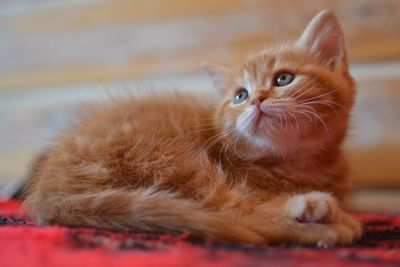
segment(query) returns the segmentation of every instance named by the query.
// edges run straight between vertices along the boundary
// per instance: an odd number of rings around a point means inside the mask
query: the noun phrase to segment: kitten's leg
[[[215,206],[218,203],[226,218],[230,218],[231,223],[240,223],[244,227],[258,233],[264,237],[267,242],[272,244],[285,243],[291,243],[315,245],[322,245],[351,244],[361,236],[361,224],[351,216],[340,210],[335,199],[327,193],[315,192],[293,196],[280,196],[268,201],[262,201],[262,197],[258,197],[250,192],[247,191],[245,186],[238,188],[227,188],[222,183],[211,188],[207,201]]]
[[[325,245],[350,244],[360,237],[361,233],[361,226],[354,218],[339,209],[335,199],[328,194],[322,193],[312,193],[301,199],[312,206],[318,201],[310,201],[320,197],[327,202],[323,207],[315,206],[319,213],[313,212],[314,216],[308,215],[303,218],[323,222],[327,223],[306,223],[300,222],[296,219],[297,215],[293,216],[287,209],[289,203],[297,199],[292,196],[280,196],[269,201],[263,201],[261,196],[254,195],[245,185],[241,187],[236,186],[228,188],[224,182],[210,186],[209,193],[203,202],[203,205],[218,208],[219,212],[232,224],[238,224],[245,228],[255,232],[264,237],[265,241],[271,244],[292,243],[314,245]],[[305,207],[302,211],[309,211]],[[303,206],[308,208],[308,204]],[[256,242],[248,239],[252,243]]]

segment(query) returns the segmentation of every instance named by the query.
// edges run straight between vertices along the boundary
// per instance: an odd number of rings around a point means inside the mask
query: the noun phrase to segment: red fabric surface
[[[358,243],[350,247],[323,248],[292,246],[249,246],[215,243],[195,239],[188,235],[157,234],[128,232],[120,233],[95,229],[69,228],[55,226],[47,227],[39,227],[33,222],[28,220],[22,212],[18,201],[5,201],[0,203],[0,267],[6,267],[13,266],[17,267],[76,266],[90,267],[129,266],[179,266],[192,267],[209,266],[213,267],[236,266],[349,266],[400,266],[400,214],[361,214],[357,215],[365,226],[365,235]]]

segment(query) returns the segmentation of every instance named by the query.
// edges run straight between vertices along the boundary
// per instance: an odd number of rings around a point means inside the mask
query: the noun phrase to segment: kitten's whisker
[[[293,130],[294,128],[294,127],[290,120],[289,118],[288,120],[288,115],[290,115],[290,113],[286,111],[285,111],[284,115],[285,113],[285,118]]]
[[[328,103],[322,101],[322,100],[320,101],[313,101],[302,103],[305,105],[311,106],[312,105],[320,105],[325,106],[333,110],[337,115],[337,113],[336,109],[334,105],[331,104],[333,103]]]
[[[307,105],[303,103],[299,103],[294,106],[297,107],[305,108],[312,111],[312,112],[317,113],[317,112],[314,107],[310,106],[312,105]]]
[[[206,147],[204,149],[207,151],[210,145],[214,140],[219,138],[224,134],[226,133],[224,132],[220,133],[218,133],[214,135],[206,140],[205,140],[200,148],[201,151],[206,144]],[[211,143],[208,143],[209,142]]]
[[[205,132],[208,132],[212,130],[217,130],[217,126],[215,125],[208,125],[208,127],[197,125],[199,126],[193,126],[180,129],[180,130],[184,132],[182,132],[176,135],[174,139],[178,139],[182,137],[184,137],[188,135],[193,134]],[[195,130],[190,130],[192,128]],[[196,130],[197,129],[199,130]]]
[[[226,159],[231,166],[233,166],[233,165],[228,156],[227,155],[227,150],[231,141],[234,137],[235,136],[231,135],[226,143],[226,145],[224,151],[224,155]]]
[[[330,95],[338,90],[336,89],[329,91],[325,93],[318,95],[317,96],[302,100],[300,101],[308,101],[324,97],[325,96]]]
[[[294,91],[289,91],[288,94],[289,92],[288,96],[293,98],[296,99],[298,93],[299,93],[303,92],[301,91],[313,84],[313,79],[312,79],[308,81],[303,84],[298,88]]]
[[[295,95],[300,92],[311,84],[310,82],[307,82],[301,86],[294,91],[288,91],[287,94],[284,95],[284,97],[293,98],[291,99],[296,99]]]
[[[215,135],[209,139],[204,142],[202,146],[208,142],[208,141],[211,141],[208,145],[206,146],[205,150],[208,151],[208,149],[215,145],[216,144],[225,137],[225,136],[230,134],[233,130],[227,130],[223,132]],[[212,141],[211,140],[214,140]]]
[[[326,125],[326,124],[320,116],[314,111],[314,112],[304,109],[302,111],[314,116],[323,126],[325,129],[327,133],[327,134],[331,134],[330,133],[327,126]]]
[[[318,100],[314,101],[308,101],[303,103],[306,104],[319,104],[328,106],[334,109],[336,109],[332,106],[340,107],[338,108],[345,109],[343,106],[344,105],[341,105],[333,101],[329,100]]]
[[[282,113],[277,116],[281,116],[283,121],[285,122],[285,128],[284,126],[285,130],[289,127],[288,126],[287,120],[284,113],[285,112],[280,112]]]
[[[219,155],[218,157],[220,162],[221,162],[221,154],[225,147],[227,148],[232,137],[232,135],[228,137],[227,141],[223,142],[223,144],[220,150]],[[229,131],[221,138],[225,138],[228,135],[232,133],[235,129],[233,129]],[[230,161],[228,157],[227,157],[225,153],[226,158],[231,165],[233,166],[233,165]]]
[[[288,113],[294,120],[296,124],[294,125],[296,125],[296,129],[297,133],[300,131],[299,126],[299,124],[296,116],[290,113]]]
[[[279,120],[280,125],[283,127],[283,125],[282,116],[278,113],[277,115],[277,113],[272,111],[272,112],[276,117],[276,114]]]
[[[302,95],[309,91],[310,90],[314,88],[312,85],[315,83],[316,79],[314,78],[312,78],[290,95],[290,97],[296,100],[297,99]],[[304,91],[303,91],[306,87],[307,89]],[[300,93],[300,95],[296,95],[299,93]]]
[[[201,118],[191,119],[191,120],[189,119],[188,121],[192,122],[196,122],[209,121],[210,122],[215,120],[216,119],[212,116],[207,117],[209,118]]]
[[[304,86],[299,90],[300,92],[301,93],[294,96],[292,97],[296,100],[298,99],[310,91],[310,90],[315,89],[314,83],[316,82],[314,81],[310,83],[305,86]],[[307,86],[308,88],[305,90],[304,90]]]
[[[202,124],[194,125],[183,128],[183,130],[194,129],[200,128],[214,126],[212,127],[216,127],[218,126],[214,123],[211,123],[207,124]]]
[[[192,134],[206,132],[213,130],[217,130],[217,128],[215,127],[210,127],[206,128],[202,127],[202,128],[197,130],[185,132],[184,134],[186,135],[188,134]]]
[[[293,112],[301,114],[305,116],[309,119],[310,122],[314,122],[314,120],[311,116],[304,112],[300,110],[294,110]]]
[[[229,163],[232,167],[234,166],[233,163],[232,163],[227,155],[227,150],[230,144],[233,140],[235,136],[236,135],[232,134],[228,140],[227,144],[226,144],[224,153],[225,157]],[[230,133],[233,133],[235,132],[235,129],[233,129],[234,130]]]
[[[213,136],[205,141],[201,147],[202,150],[203,148],[203,146],[206,145],[204,149],[207,151],[217,143],[218,143],[218,142],[223,136],[223,135],[227,134],[224,132],[222,133],[220,133]]]
[[[288,128],[288,124],[287,119],[284,113],[285,112],[279,112],[281,113],[277,113],[279,117],[283,118],[282,119],[282,122],[286,122],[285,123],[285,128],[284,126],[285,130]],[[283,123],[282,124],[283,127]]]
[[[240,159],[240,154],[237,152],[236,145],[240,137],[240,136],[235,130],[236,138],[233,145],[235,155],[236,154]]]
[[[292,130],[293,129],[294,131],[294,127],[290,121],[287,117],[287,113],[286,115],[287,112],[285,112],[283,113],[286,121],[290,126]]]
[[[338,112],[336,107],[338,107],[344,110],[344,107],[341,105],[329,100],[317,100],[315,101],[309,101],[301,103],[301,105],[311,107],[309,106],[316,105],[321,105],[326,106],[333,110],[334,111],[337,118],[340,119],[342,118]]]

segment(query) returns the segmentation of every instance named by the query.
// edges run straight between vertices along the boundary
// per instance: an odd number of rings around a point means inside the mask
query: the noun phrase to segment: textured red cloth
[[[18,201],[6,201],[0,203],[0,267],[41,267],[52,266],[56,267],[67,266],[97,267],[126,266],[182,266],[186,267],[209,266],[213,267],[234,266],[321,266],[325,267],[334,266],[400,266],[400,214],[368,214],[358,215],[359,219],[365,224],[365,235],[355,246],[321,249],[312,247],[284,246],[273,247],[267,246],[245,246],[207,242],[195,239],[188,235],[154,234],[129,232],[119,233],[95,229],[69,228],[53,226],[49,227],[37,227],[34,222],[27,220],[22,212]]]

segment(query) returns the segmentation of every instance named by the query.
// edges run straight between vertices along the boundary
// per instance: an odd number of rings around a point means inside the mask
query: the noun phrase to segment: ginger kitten
[[[103,228],[115,230],[186,231],[201,237],[230,242],[281,244],[286,243],[326,245],[350,244],[361,236],[361,226],[354,218],[341,209],[340,204],[347,191],[347,170],[341,147],[348,127],[349,115],[354,101],[355,87],[348,70],[343,34],[333,14],[323,10],[312,20],[298,40],[292,44],[262,51],[248,58],[240,65],[227,69],[207,65],[206,69],[222,95],[217,101],[206,96],[181,93],[162,93],[124,99],[114,99],[96,106],[82,118],[80,122],[62,135],[39,163],[32,178],[25,203],[40,223]]]

